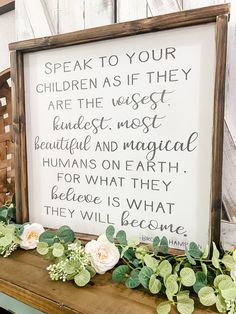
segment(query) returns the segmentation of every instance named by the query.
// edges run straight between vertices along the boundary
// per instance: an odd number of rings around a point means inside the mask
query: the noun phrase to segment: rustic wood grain
[[[227,124],[225,124],[224,148],[223,169],[223,200],[225,209],[228,216],[229,221],[234,222],[236,222],[236,166],[236,147],[234,142],[229,131]]]
[[[229,5],[224,4],[217,6],[213,6],[202,8],[163,15],[146,19],[137,20],[132,22],[119,23],[108,26],[102,26],[98,28],[93,28],[71,33],[58,35],[51,37],[45,37],[12,43],[9,45],[10,51],[19,50],[23,51],[27,50],[28,52],[65,46],[82,43],[126,36],[167,29],[204,23],[215,22],[218,15],[227,14],[229,11]]]
[[[15,154],[15,191],[17,196],[16,199],[16,209],[17,207],[16,218],[17,222],[28,221],[28,211],[26,211],[27,205],[27,192],[26,181],[27,177],[26,158],[26,146],[25,129],[24,100],[24,88],[23,71],[22,54],[18,52],[11,52],[11,69],[12,89],[13,101],[12,99],[13,107],[13,128],[14,132]]]
[[[12,10],[14,10],[15,6],[15,0],[0,0],[0,15],[8,12]]]
[[[125,288],[123,284],[115,284],[111,279],[111,274],[97,275],[93,278],[92,282],[85,287],[79,288],[72,282],[63,283],[61,282],[54,282],[50,280],[48,274],[45,270],[49,262],[40,257],[34,253],[19,250],[12,255],[11,258],[5,259],[1,258],[0,279],[0,291],[9,295],[24,303],[34,307],[46,313],[55,314],[61,313],[102,314],[126,314],[135,313],[156,314],[156,305],[166,300],[164,297],[152,295],[148,293],[143,289],[137,289],[133,290]],[[214,307],[208,309],[202,306],[196,301],[196,305],[195,314],[203,314],[207,312],[210,314],[217,313]],[[178,314],[177,310],[173,308],[170,314]]]
[[[212,176],[211,183],[212,181],[211,201],[212,205],[211,218],[211,237],[215,242],[216,244],[220,244],[220,227],[222,204],[222,166],[223,156],[224,112],[225,90],[226,62],[227,36],[228,15],[222,15],[217,17],[216,26],[216,71],[215,75],[216,79],[215,84],[214,107],[213,135],[212,152]]]

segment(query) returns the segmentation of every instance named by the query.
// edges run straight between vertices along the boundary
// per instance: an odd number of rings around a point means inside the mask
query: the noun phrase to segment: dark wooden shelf
[[[163,298],[150,295],[142,289],[138,290],[131,290],[126,288],[121,284],[116,284],[112,282],[110,273],[103,275],[98,275],[94,277],[92,283],[83,288],[79,288],[72,282],[63,283],[51,281],[46,270],[49,262],[45,260],[34,252],[29,252],[20,250],[13,253],[11,257],[7,258],[0,258],[0,291],[10,296],[43,312],[51,314],[63,313],[104,314],[125,314],[136,313],[155,314],[157,304],[164,300]],[[197,309],[193,312],[198,314],[209,313],[218,313],[211,309],[207,309],[197,304]],[[177,313],[173,308],[172,314]]]

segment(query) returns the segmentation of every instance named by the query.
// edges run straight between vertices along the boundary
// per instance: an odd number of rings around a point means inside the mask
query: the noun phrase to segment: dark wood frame
[[[15,142],[16,196],[17,218],[17,222],[26,222],[28,218],[27,172],[26,139],[25,114],[24,93],[24,72],[23,57],[24,53],[74,45],[133,35],[182,27],[214,22],[216,25],[216,66],[215,83],[214,106],[214,115],[213,119],[214,127],[212,143],[212,166],[211,189],[211,215],[210,240],[214,240],[216,243],[220,243],[220,228],[222,199],[221,195],[222,191],[222,170],[223,148],[224,109],[225,87],[226,57],[227,35],[227,29],[229,9],[229,5],[225,4],[191,10],[128,22],[99,27],[50,37],[46,37],[23,41],[10,44],[11,56],[12,85],[13,95],[13,126],[15,133]]]
[[[0,15],[6,13],[15,9],[15,0],[0,0]]]

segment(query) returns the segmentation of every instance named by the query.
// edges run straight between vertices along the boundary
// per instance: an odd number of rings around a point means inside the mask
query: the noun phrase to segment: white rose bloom
[[[235,263],[231,270],[231,274],[230,272],[231,277],[234,281],[236,284],[236,265]]]
[[[108,241],[105,234],[102,234],[97,240],[93,240],[89,242],[85,245],[85,252],[90,254],[90,258],[92,266],[93,266],[98,274],[103,274],[107,271],[113,268],[118,262],[120,258],[119,250],[118,249],[115,245],[115,244]]]
[[[24,228],[23,232],[21,236],[21,240],[20,247],[25,250],[32,249],[36,248],[39,240],[39,236],[45,231],[42,225],[37,223],[31,223],[33,224],[28,224],[24,226]]]

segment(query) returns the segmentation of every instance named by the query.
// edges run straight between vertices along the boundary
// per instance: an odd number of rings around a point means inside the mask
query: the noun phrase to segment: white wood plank
[[[114,1],[112,0],[95,0],[97,1],[91,0],[85,0],[85,28],[89,28],[104,25],[108,25],[114,22]]]
[[[147,7],[146,0],[128,0],[130,1],[124,0],[117,0],[117,22],[122,22],[127,21],[144,18],[147,16]]]
[[[23,40],[31,38],[34,38],[34,33],[31,25],[25,8],[25,4],[23,0],[16,0],[15,3],[15,13],[16,33],[16,39],[19,40]]]
[[[199,7],[209,6],[212,5],[221,4],[226,2],[225,0],[183,0],[183,8],[184,10],[191,9]],[[230,1],[226,1],[228,2]]]
[[[236,236],[235,238],[236,232],[236,225],[235,223],[231,223],[224,221],[222,221],[221,224],[221,241],[225,250],[229,250],[234,246],[236,245]]]
[[[161,14],[164,14],[178,11],[182,10],[182,1],[180,0],[147,0],[147,13],[149,17]]]
[[[10,11],[10,12],[0,15],[0,39],[1,37],[0,44],[0,72],[1,72],[7,68],[10,67],[9,53],[8,44],[16,40],[15,37],[15,13],[14,11]]]
[[[59,4],[59,0],[41,0],[42,5],[44,9],[44,12],[53,34],[57,34],[59,33],[58,26],[58,15],[59,7],[58,9]]]
[[[58,0],[58,7],[57,11],[58,17],[58,31],[59,33],[63,33],[70,32],[83,29],[85,28],[84,15],[84,11],[85,1],[83,0]]]
[[[225,115],[227,124],[235,144],[236,146],[236,2],[235,0],[231,2],[231,12],[229,25],[228,40],[228,54],[227,58],[228,62],[227,69],[226,92],[226,111]]]
[[[34,34],[34,37],[40,37],[45,36],[54,35],[54,32],[49,21],[49,17],[45,13],[45,2],[44,2],[40,0],[33,0],[35,1],[29,0],[21,0],[25,3],[25,7],[28,17],[28,18]]]

